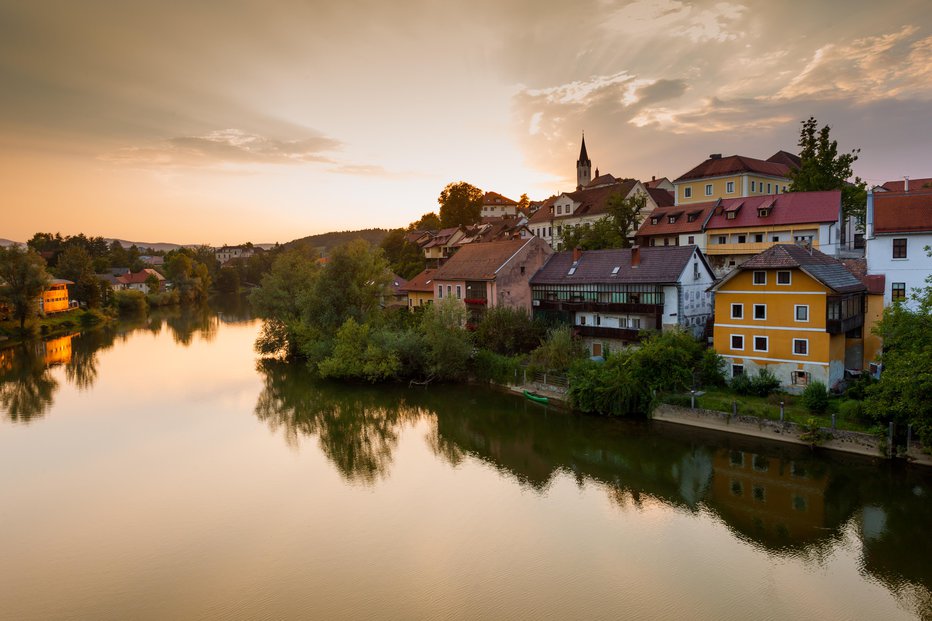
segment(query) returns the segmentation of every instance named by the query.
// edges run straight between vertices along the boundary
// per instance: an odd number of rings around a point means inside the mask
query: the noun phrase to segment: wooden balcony
[[[534,300],[534,307],[543,310],[550,310],[574,312],[621,313],[639,314],[653,316],[662,314],[663,304],[621,303],[613,303],[590,301],[542,300]]]
[[[636,329],[614,328],[583,325],[585,326],[574,326],[574,330],[578,336],[585,337],[604,338],[632,342],[639,341],[640,330]]]

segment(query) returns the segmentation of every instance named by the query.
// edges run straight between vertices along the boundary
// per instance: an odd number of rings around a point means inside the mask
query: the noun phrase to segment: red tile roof
[[[642,223],[636,236],[640,238],[655,236],[667,236],[685,233],[701,233],[704,224],[712,211],[719,202],[713,202],[697,203],[678,206],[660,207],[649,214]],[[676,214],[680,214],[674,223],[669,223],[668,218]],[[657,224],[651,222],[656,218]]]
[[[578,205],[571,214],[556,216],[555,220],[560,220],[588,216],[599,216],[607,213],[607,200],[616,193],[626,197],[638,182],[630,179],[612,184],[595,188],[588,188],[565,194]]]
[[[123,284],[140,284],[145,283],[150,276],[155,276],[159,282],[166,280],[163,276],[156,271],[150,268],[146,268],[135,273],[128,273],[118,277],[117,280]]]
[[[765,161],[773,163],[778,163],[786,165],[789,168],[799,168],[801,165],[801,159],[798,155],[782,150],[780,150]]]
[[[435,269],[428,268],[410,279],[401,289],[402,291],[413,292],[432,292],[433,288],[432,284],[433,280],[433,276],[437,270]]]
[[[787,164],[766,161],[739,155],[712,158],[708,159],[675,180],[677,182],[748,172],[776,177],[788,178],[789,170]]]
[[[661,183],[665,182],[669,183],[669,178],[663,177],[659,179],[655,178],[649,181],[643,182],[643,185],[647,188],[657,188]]]
[[[516,205],[519,204],[515,201],[495,192],[486,192],[482,199],[483,205]]]
[[[881,187],[888,191],[897,192],[909,191],[910,192],[932,188],[932,178],[919,178],[917,179],[909,179],[908,184],[908,189],[907,191],[905,179],[884,182]]]
[[[908,233],[932,231],[932,190],[924,190],[919,192],[901,193],[885,193],[881,192],[873,194],[874,208],[874,234]]]
[[[674,194],[670,191],[654,187],[646,187],[647,191],[655,203],[658,207],[673,206],[675,201],[674,198]]]
[[[553,204],[559,196],[552,196],[543,201],[535,213],[529,218],[528,222],[537,224],[550,222],[553,216]]]
[[[493,280],[498,269],[527,244],[536,243],[546,243],[535,237],[528,240],[513,240],[471,244],[462,247],[439,268],[434,276],[434,280]]]
[[[801,192],[728,199],[722,199],[722,208],[713,213],[706,226],[706,230],[741,227],[751,227],[834,222],[838,220],[841,198],[841,191],[826,191],[822,192]],[[759,208],[770,208],[769,215],[761,218],[758,214]],[[736,211],[734,219],[727,219],[725,214],[729,211]]]

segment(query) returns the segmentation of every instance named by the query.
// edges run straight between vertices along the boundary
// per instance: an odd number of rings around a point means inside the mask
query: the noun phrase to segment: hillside
[[[379,245],[389,232],[384,229],[363,229],[365,230],[332,232],[300,238],[284,244],[286,249],[302,246],[310,246],[317,249],[322,256],[326,256],[334,248],[356,239],[362,239],[373,245]]]

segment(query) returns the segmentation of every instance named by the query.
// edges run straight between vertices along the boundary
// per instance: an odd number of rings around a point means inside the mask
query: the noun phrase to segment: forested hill
[[[384,229],[363,229],[365,230],[331,232],[300,238],[284,244],[285,249],[304,246],[314,247],[322,256],[326,256],[332,249],[353,240],[361,238],[373,245],[378,246],[389,232]]]

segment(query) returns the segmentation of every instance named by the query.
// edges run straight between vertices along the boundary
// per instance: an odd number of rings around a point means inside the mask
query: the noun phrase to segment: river
[[[251,347],[260,327],[243,304],[230,301],[214,309],[165,312],[145,320],[0,352],[0,619],[932,619],[932,474],[927,470],[657,423],[634,423],[573,415],[481,387],[348,387],[316,382],[299,367],[258,360]]]

